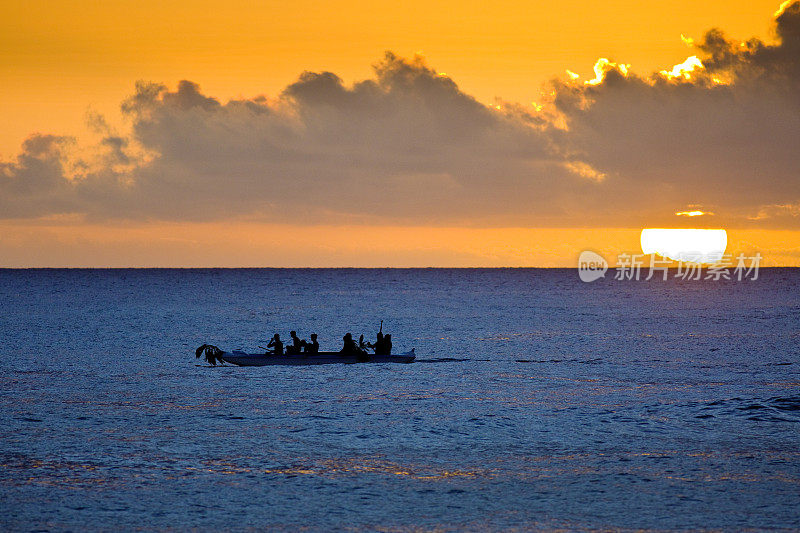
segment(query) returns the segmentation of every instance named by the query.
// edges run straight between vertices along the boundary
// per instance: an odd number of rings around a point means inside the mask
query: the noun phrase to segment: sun
[[[683,229],[647,228],[642,230],[640,239],[643,254],[657,254],[665,258],[677,261],[711,264],[721,261],[727,246],[727,232],[723,229]]]

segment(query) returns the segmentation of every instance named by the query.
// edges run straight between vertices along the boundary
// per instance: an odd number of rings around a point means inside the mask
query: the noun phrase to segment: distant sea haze
[[[608,277],[584,284],[575,269],[57,269],[53,270],[0,270],[2,365],[0,376],[0,525],[4,530],[163,529],[391,530],[606,529],[795,529],[800,521],[800,364],[797,347],[800,330],[800,269],[762,269],[757,281],[616,281]],[[418,360],[410,365],[364,364],[297,367],[210,367],[193,355],[201,343],[256,352],[275,333],[318,334],[322,350],[339,350],[345,332],[373,340],[382,319],[397,351],[416,349]]]

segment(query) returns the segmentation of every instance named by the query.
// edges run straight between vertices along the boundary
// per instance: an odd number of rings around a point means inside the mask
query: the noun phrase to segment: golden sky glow
[[[783,179],[797,166],[794,158],[762,173],[748,169],[728,188],[712,186],[685,200],[677,192],[703,180],[711,167],[719,167],[717,181],[725,179],[725,152],[743,141],[718,132],[667,123],[667,142],[635,133],[625,138],[630,121],[655,122],[672,113],[650,95],[629,92],[608,96],[584,130],[573,128],[575,140],[553,149],[551,136],[526,153],[524,161],[509,163],[529,140],[521,125],[540,135],[543,119],[556,131],[564,126],[546,105],[557,93],[546,82],[560,78],[561,97],[577,90],[593,97],[609,93],[603,83],[610,72],[625,77],[660,73],[665,83],[689,82],[706,69],[695,45],[711,27],[722,28],[728,38],[774,40],[776,0],[576,1],[567,2],[475,1],[336,2],[152,1],[0,1],[0,164],[0,206],[0,251],[0,266],[573,266],[580,251],[591,248],[608,256],[640,252],[641,212],[653,216],[649,223],[718,228],[728,220],[728,252],[763,253],[763,266],[800,266],[799,188]],[[29,193],[16,182],[4,190],[3,177],[17,174],[39,179],[20,152],[40,161],[68,160],[67,140],[23,143],[33,133],[103,138],[96,161],[123,190],[135,169],[141,182],[160,185],[118,204],[106,183],[75,203],[97,202],[86,212],[56,211],[64,189],[46,190],[43,198],[57,207],[26,217],[15,202]],[[305,71],[331,71],[343,79],[348,91],[354,81],[378,79],[378,86],[409,65],[420,72],[433,66],[443,79],[430,108],[446,110],[434,119],[424,107],[406,123],[395,119],[373,123],[370,113],[336,130],[357,106],[327,115],[333,81],[304,77],[296,109],[271,103]],[[309,195],[320,186],[305,177],[351,159],[361,165],[335,176],[342,196],[326,206],[317,196],[307,200],[328,218],[296,216],[290,224],[276,222],[289,197]],[[231,99],[245,100],[262,114],[286,118],[281,123],[252,123],[235,107],[195,128],[195,109],[227,103]],[[320,164],[300,172],[291,157],[274,168],[253,156],[275,139],[301,137],[312,133],[284,150]],[[197,212],[213,211],[217,197],[239,207],[210,221],[169,210],[184,189],[199,192]],[[793,123],[786,121],[788,137],[763,126],[771,138],[760,154],[769,163],[793,144]],[[419,213],[401,205],[381,219],[382,212],[351,213],[342,205],[377,202],[405,198]],[[739,199],[752,176],[774,191],[750,206]],[[143,136],[169,155],[162,166],[147,174]],[[415,101],[403,93],[387,107],[354,90],[347,96],[383,111]],[[721,109],[721,114],[750,125],[750,107]],[[386,59],[377,75],[372,69],[388,50],[408,59],[419,53],[428,61]],[[243,185],[254,188],[257,204],[227,193]],[[92,167],[85,162],[62,170],[65,177],[91,174]],[[595,213],[580,203],[608,186]],[[119,105],[136,92],[139,106],[124,117]],[[260,190],[256,180],[271,172],[285,179]],[[731,81],[722,74],[709,75],[709,93]],[[527,198],[537,200],[538,219],[527,224]],[[415,154],[409,160],[368,156],[392,151]],[[145,126],[139,139],[125,137],[136,119]],[[641,155],[654,145],[673,143],[664,154]],[[594,120],[610,125],[608,132],[591,137]],[[629,217],[623,197],[637,199],[637,215]],[[774,106],[757,104],[757,113],[783,115]],[[133,87],[139,79],[166,84],[159,92],[152,86]],[[439,135],[413,142],[420,126]],[[153,108],[171,120],[146,122]],[[98,113],[104,116],[89,133],[88,118]],[[376,186],[369,173],[389,169]],[[417,160],[427,150],[446,159]],[[704,166],[678,163],[707,156]],[[330,138],[352,140],[342,151]],[[582,108],[565,97],[567,113]],[[471,107],[472,96],[493,114]],[[546,184],[529,188],[528,174]],[[252,211],[267,213],[262,220],[251,220]],[[692,135],[710,145],[680,140]],[[652,179],[653,189],[636,188]],[[602,144],[618,134],[620,143]],[[697,108],[710,107],[700,96]],[[445,212],[456,203],[464,209]],[[382,138],[388,126],[398,128]]]
[[[680,35],[696,38],[712,27],[721,27],[734,36],[770,38],[769,29],[776,2],[734,0],[643,2],[629,0],[552,2],[508,1],[381,2],[363,0],[332,2],[301,0],[292,2],[119,0],[111,2],[89,1],[34,0],[0,2],[0,118],[0,155],[13,156],[26,136],[34,131],[79,134],[89,107],[115,118],[120,100],[131,93],[134,81],[142,79],[172,84],[189,78],[220,99],[276,94],[304,70],[335,72],[349,82],[369,76],[371,66],[386,49],[408,56],[420,51],[442,71],[455,78],[463,90],[490,104],[496,98],[525,103],[538,100],[541,83],[570,69],[588,79],[599,56],[630,65],[643,73],[683,62],[690,54]]]
[[[336,226],[312,226],[212,223],[109,225],[62,224],[42,222],[35,225],[0,224],[0,253],[5,259],[3,266],[16,267],[38,266],[75,267],[107,266],[112,267],[335,267],[428,267],[576,267],[579,252],[589,249],[601,253],[613,267],[619,254],[641,254],[640,229],[572,228],[491,228]],[[742,253],[749,257],[759,252],[765,257],[760,266],[800,266],[800,231],[728,230],[728,254]]]

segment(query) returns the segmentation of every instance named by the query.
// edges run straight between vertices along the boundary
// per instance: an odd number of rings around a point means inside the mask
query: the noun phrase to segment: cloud
[[[407,60],[388,53],[375,67],[375,77],[348,86],[332,72],[304,73],[277,97],[234,100],[223,104],[203,94],[197,84],[182,80],[174,92],[160,84],[140,82],[121,108],[133,124],[129,137],[110,134],[104,120],[92,117],[93,128],[106,136],[91,156],[79,156],[79,166],[85,170],[78,178],[61,180],[71,184],[62,207],[83,210],[90,217],[180,220],[243,218],[302,223],[378,221],[435,223],[445,221],[494,224],[499,220],[528,219],[529,212],[558,213],[553,195],[569,196],[576,188],[593,186],[586,179],[563,170],[561,158],[550,148],[545,121],[512,104],[500,113],[462,92],[450,78],[438,74],[419,57]],[[12,195],[12,184],[29,176],[38,157],[25,147],[16,162],[4,164],[3,197],[7,213],[21,216],[30,199]],[[48,211],[45,197],[32,216]],[[52,173],[58,175],[58,157]]]
[[[49,135],[31,136],[16,159],[0,163],[0,208],[6,219],[80,213],[89,219],[184,220],[257,220],[300,224],[371,223],[561,226],[628,226],[680,224],[689,218],[674,215],[689,205],[702,205],[719,225],[800,227],[800,215],[773,206],[799,205],[800,158],[796,153],[800,121],[800,2],[786,4],[775,18],[776,43],[730,41],[720,30],[711,30],[701,40],[688,42],[696,52],[681,64],[645,76],[631,72],[627,64],[598,60],[595,79],[585,82],[572,76],[552,81],[552,102],[533,108],[511,103],[486,106],[462,91],[451,78],[439,74],[420,57],[405,59],[389,53],[375,65],[373,77],[348,85],[331,72],[305,72],[279,95],[221,102],[190,81],[182,80],[174,91],[163,84],[140,82],[121,108],[131,125],[130,132],[114,133],[100,116],[90,117],[91,126],[103,139],[88,150],[67,138]]]
[[[36,217],[62,211],[69,212],[78,208],[74,196],[74,185],[67,177],[70,170],[67,166],[67,155],[74,143],[72,139],[62,136],[35,134],[24,141],[21,152],[13,162],[0,162],[0,208],[7,218],[17,218]]]
[[[715,223],[743,224],[744,218],[752,221],[765,206],[798,202],[800,195],[800,158],[796,148],[800,139],[800,1],[786,5],[776,20],[777,44],[768,44],[756,39],[742,43],[728,40],[720,30],[710,30],[696,46],[699,53],[680,65],[645,78],[605,64],[601,82],[555,81],[555,104],[570,130],[562,136],[561,148],[575,154],[607,177],[603,185],[618,192],[628,203],[650,211],[653,216],[675,207],[696,203],[715,208]],[[782,223],[797,226],[799,218],[793,221],[785,217]]]

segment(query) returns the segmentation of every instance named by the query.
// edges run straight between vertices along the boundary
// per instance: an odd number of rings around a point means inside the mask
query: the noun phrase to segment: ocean
[[[369,531],[775,529],[800,529],[800,269],[762,269],[757,280],[580,281],[574,269],[102,269],[98,270],[0,270],[0,365],[0,528],[6,531],[89,530],[244,530]],[[318,334],[322,349],[337,350],[346,331],[373,340],[382,319],[397,352],[415,348],[419,360],[410,364],[371,364],[288,367],[211,367],[193,354],[201,343],[256,352],[275,333]]]

